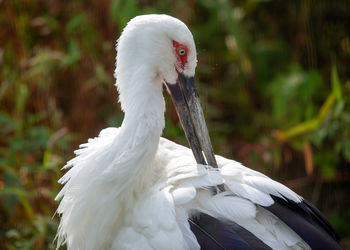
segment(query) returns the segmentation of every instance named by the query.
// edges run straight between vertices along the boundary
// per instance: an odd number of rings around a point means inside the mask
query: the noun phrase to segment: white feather
[[[181,202],[177,207],[181,206],[186,209],[188,215],[194,210],[204,212],[214,217],[223,218],[235,222],[254,234],[266,244],[274,249],[310,249],[308,245],[292,230],[275,216],[260,206],[268,206],[273,204],[273,200],[270,195],[283,196],[299,202],[299,196],[283,185],[272,180],[263,174],[247,168],[235,161],[227,159],[221,156],[217,156],[221,177],[228,191],[213,196],[210,191],[206,190],[207,185],[202,183],[202,189],[197,185],[196,198],[192,198],[195,191],[191,190],[191,198],[187,199],[188,203]],[[164,164],[168,173],[169,167],[173,172],[176,168],[178,176],[182,174],[180,170],[187,172],[186,168],[184,168],[180,159],[185,158],[193,153],[190,150],[174,143],[164,138],[161,138],[157,155],[157,159]],[[203,176],[201,171],[192,171],[190,180],[184,174],[182,180],[179,176],[173,187],[175,191],[177,186],[182,186],[181,182],[187,184],[195,178],[194,174],[197,173],[199,177]],[[168,151],[175,152],[171,155],[166,153],[159,154]],[[187,169],[194,169],[191,162]],[[164,160],[166,156],[168,160]]]
[[[182,233],[185,241],[186,242],[189,249],[194,250],[198,250],[200,249],[200,245],[199,245],[195,235],[193,233],[190,228],[189,221],[188,222],[189,217],[189,213],[188,212],[184,207],[178,206],[176,208],[176,214],[177,222]]]
[[[196,189],[195,187],[191,185],[192,186],[184,186],[176,188],[175,190],[171,192],[173,196],[174,202],[176,206],[182,205],[192,200],[196,195]]]
[[[274,249],[295,248],[309,248],[304,241],[276,217],[262,208],[273,203],[271,196],[285,197],[294,201],[300,201],[300,197],[286,187],[253,170],[246,168],[239,163],[217,156],[219,170],[206,166],[196,164],[191,150],[160,137],[165,123],[164,118],[165,103],[162,94],[162,85],[164,80],[174,82],[177,76],[176,63],[172,40],[185,44],[188,48],[187,63],[183,73],[188,76],[193,76],[196,68],[196,50],[191,32],[180,20],[164,15],[138,16],[129,22],[118,42],[117,49],[116,85],[120,94],[119,99],[125,115],[121,128],[109,128],[102,130],[99,136],[83,144],[75,151],[76,157],[68,162],[62,169],[70,169],[59,181],[64,186],[55,199],[60,201],[57,211],[61,219],[57,235],[57,248],[66,243],[68,249],[200,249],[199,245],[189,226],[188,219],[196,211],[203,211],[211,215],[233,221],[250,231]],[[207,187],[224,184],[228,191],[213,196]]]

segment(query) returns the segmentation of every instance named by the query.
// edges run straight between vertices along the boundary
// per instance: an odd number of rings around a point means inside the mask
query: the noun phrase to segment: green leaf
[[[337,100],[338,101],[342,101],[343,99],[342,93],[341,84],[339,80],[337,68],[335,64],[333,64],[332,67],[332,75],[331,79],[332,87],[333,94],[334,94]]]
[[[69,35],[71,35],[82,32],[87,26],[88,28],[88,22],[85,14],[83,13],[82,13],[72,17],[69,21],[66,26],[66,30]]]
[[[81,56],[80,48],[75,40],[71,40],[69,43],[68,53],[67,57],[63,60],[62,65],[64,67],[69,67],[76,64],[80,60]]]

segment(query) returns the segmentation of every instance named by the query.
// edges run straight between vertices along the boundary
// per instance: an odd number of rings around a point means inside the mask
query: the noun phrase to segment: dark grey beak
[[[198,93],[195,83],[194,77],[188,77],[181,73],[180,72],[176,83],[166,83],[167,88],[174,104],[179,118],[184,131],[197,163],[205,165],[209,165],[216,168],[218,167],[214,154],[208,131],[205,121],[204,115],[202,110]],[[218,188],[222,191],[222,186]]]
[[[214,155],[208,131],[201,106],[200,101],[195,83],[194,77],[188,77],[179,72],[177,82],[174,84],[167,83],[168,90],[171,96],[184,131],[198,164],[210,165],[217,168],[217,164]]]
[[[177,81],[175,84],[166,83],[171,97],[174,104],[182,126],[197,163],[205,165],[209,165],[216,168],[218,167],[214,156],[214,152],[210,140],[208,130],[206,125],[195,82],[193,77],[188,77],[181,73],[180,72]]]

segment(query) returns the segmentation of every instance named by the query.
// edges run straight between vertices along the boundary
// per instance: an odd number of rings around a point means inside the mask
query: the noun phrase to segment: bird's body
[[[134,18],[125,29],[118,43],[118,50],[116,76],[121,105],[125,113],[124,120],[120,128],[105,128],[96,139],[91,139],[76,152],[77,156],[67,163],[66,167],[73,167],[61,178],[60,183],[65,184],[56,199],[61,199],[57,212],[62,216],[58,232],[58,245],[66,243],[69,249],[197,249],[201,248],[206,249],[310,249],[313,240],[298,234],[300,229],[294,227],[285,214],[295,205],[296,215],[302,222],[307,218],[305,223],[326,238],[332,246],[338,246],[332,234],[333,230],[325,219],[312,207],[307,207],[302,198],[286,187],[255,171],[245,167],[235,161],[216,156],[219,169],[197,163],[191,150],[161,137],[164,126],[164,116],[165,106],[162,93],[163,82],[167,82],[167,86],[175,103],[177,97],[171,89],[177,80],[179,71],[186,75],[193,76],[196,65],[196,54],[192,35],[181,21],[165,15],[149,15]],[[222,185],[225,189],[213,195],[213,187]],[[178,43],[183,44],[186,51],[186,59],[182,53],[182,47],[178,50]]]

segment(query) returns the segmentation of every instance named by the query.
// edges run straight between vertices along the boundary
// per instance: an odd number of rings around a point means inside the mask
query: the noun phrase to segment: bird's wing
[[[225,183],[229,190],[230,190],[235,194],[250,200],[256,204],[263,206],[271,206],[274,202],[272,196],[278,197],[283,199],[287,199],[298,203],[303,199],[294,192],[282,184],[271,179],[265,175],[261,174],[261,173],[248,168],[237,162],[220,156],[216,156],[218,163],[220,167],[220,171],[225,180]]]
[[[219,170],[203,165],[197,165],[190,150],[186,147],[182,146],[164,138],[161,138],[157,156],[159,164],[166,167],[167,180],[168,184],[179,186],[190,185],[202,181],[199,185],[208,187],[224,183],[231,192],[236,195],[249,200],[256,204],[263,206],[271,206],[274,202],[272,195],[281,198],[286,198],[295,202],[300,202],[302,198],[285,186],[256,171],[245,167],[238,162],[220,156],[216,156],[217,161],[219,166]],[[208,179],[198,178],[202,176],[206,176]]]
[[[162,138],[159,149],[167,159],[162,159],[167,171],[168,183],[172,185],[171,192],[177,207],[184,207],[188,211],[193,209],[207,215],[198,216],[198,212],[188,217],[201,218],[194,223],[186,225],[192,229],[192,234],[196,229],[196,225],[207,225],[207,221],[220,220],[214,223],[218,232],[221,225],[226,225],[225,221],[230,221],[235,223],[243,229],[239,231],[234,231],[232,225],[228,228],[221,228],[225,231],[230,230],[239,235],[245,230],[250,232],[258,238],[256,242],[262,239],[265,244],[274,249],[292,248],[297,249],[308,249],[306,242],[311,246],[315,244],[314,240],[320,237],[319,242],[323,240],[330,242],[330,246],[339,246],[337,242],[327,235],[333,232],[329,223],[312,205],[306,205],[306,201],[301,197],[285,186],[260,173],[245,167],[237,162],[220,156],[216,156],[220,171],[210,168],[195,164],[191,151],[187,148]],[[227,191],[213,196],[207,188],[209,186],[225,183]],[[315,238],[305,237],[305,234],[314,234],[316,230],[322,232]],[[293,221],[294,216],[301,217],[297,222]],[[196,238],[206,235],[202,233],[196,234]],[[188,233],[188,238],[193,239],[193,235]],[[297,204],[292,210],[290,204]],[[304,228],[311,224],[310,230]],[[205,231],[210,229],[201,228]]]
[[[190,226],[192,231],[196,236],[201,245],[202,249],[232,249],[233,245],[235,249],[250,249],[271,250],[271,248],[258,238],[250,232],[233,221],[227,220],[219,219],[202,212],[196,213],[196,215],[189,219]]]
[[[334,229],[321,212],[309,202],[301,197],[285,186],[277,182],[262,174],[247,168],[242,165],[227,159],[218,156],[219,167],[221,165],[221,172],[225,180],[226,186],[234,193],[240,196],[248,199],[266,209],[277,217],[292,229],[313,249],[327,248],[328,249],[341,249],[339,243],[339,237]]]

